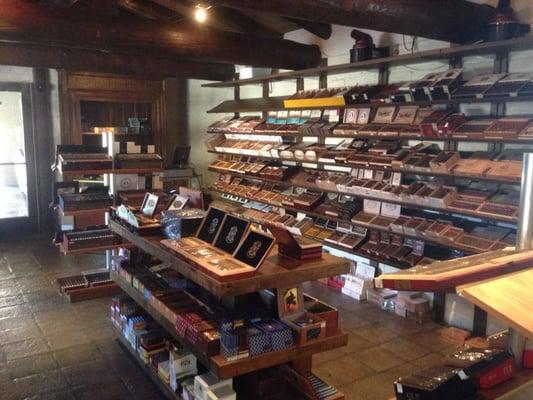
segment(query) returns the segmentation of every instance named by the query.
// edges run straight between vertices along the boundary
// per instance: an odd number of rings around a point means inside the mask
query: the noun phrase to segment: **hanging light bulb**
[[[201,5],[197,5],[195,8],[194,16],[197,22],[201,23],[205,23],[208,17],[207,8]]]

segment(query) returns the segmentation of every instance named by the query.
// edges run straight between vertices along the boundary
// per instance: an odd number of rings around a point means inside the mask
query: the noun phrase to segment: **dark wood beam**
[[[316,66],[320,59],[319,47],[300,44],[292,41],[251,36],[213,30],[193,24],[171,24],[146,20],[135,17],[117,16],[110,25],[101,19],[46,7],[33,3],[14,0],[0,0],[0,41],[82,49],[101,50],[145,56],[155,53],[173,59],[181,58],[205,62],[211,62],[291,69],[298,69]]]
[[[169,12],[153,2],[148,2],[145,0],[117,0],[117,4],[121,7],[138,16],[152,20],[166,21],[166,22],[174,20],[175,21],[184,17],[173,12]]]
[[[304,29],[318,37],[322,38],[322,39],[326,40],[330,38],[332,34],[332,27],[330,24],[293,18],[288,17],[288,20],[299,26]]]
[[[205,25],[214,29],[233,32],[237,32],[249,34],[256,36],[276,38],[281,38],[282,34],[239,12],[230,8],[216,7],[208,10],[209,15]],[[191,3],[173,0],[152,0],[154,3],[169,9],[194,21],[194,5]]]
[[[312,21],[371,29],[379,31],[398,33],[460,43],[472,42],[483,38],[488,19],[494,8],[484,5],[480,5],[464,0],[210,0],[212,5],[233,7],[273,13],[284,16]]]
[[[32,45],[24,45],[0,42],[0,64],[41,68],[63,69],[77,71],[98,72],[163,78],[168,77],[213,80],[227,80],[232,78],[234,73],[234,66],[227,64],[217,64],[177,61],[163,58],[135,56],[118,54],[114,54],[96,51]]]

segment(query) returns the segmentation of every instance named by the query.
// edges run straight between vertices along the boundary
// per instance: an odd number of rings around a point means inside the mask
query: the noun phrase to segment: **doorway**
[[[26,232],[36,230],[36,194],[34,188],[35,177],[31,111],[31,94],[29,85],[23,84],[0,83],[0,232],[5,232],[10,228],[15,227]]]

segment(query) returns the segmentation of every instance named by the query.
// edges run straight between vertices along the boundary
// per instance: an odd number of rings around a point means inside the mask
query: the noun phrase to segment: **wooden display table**
[[[350,261],[324,253],[321,260],[303,262],[278,255],[273,255],[267,258],[256,274],[252,277],[231,282],[221,282],[175,256],[159,244],[161,237],[139,237],[118,223],[110,220],[109,228],[115,233],[160,260],[171,264],[181,274],[210,292],[218,298],[247,294],[266,289],[272,289],[297,285],[306,282],[348,273],[350,268]]]

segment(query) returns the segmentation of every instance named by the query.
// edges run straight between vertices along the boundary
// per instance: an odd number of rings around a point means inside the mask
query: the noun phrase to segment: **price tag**
[[[386,217],[393,218],[398,218],[401,214],[401,206],[397,204],[388,203],[384,202],[383,204],[382,202],[381,214]]]
[[[310,113],[310,118],[313,119],[320,119],[322,116],[322,111],[320,110],[312,110]]]
[[[363,179],[372,180],[373,178],[374,172],[373,170],[365,169],[364,171],[364,175]]]
[[[340,116],[340,110],[338,109],[334,110],[330,110],[329,115],[329,122],[331,123],[335,123],[339,122]]]
[[[397,172],[396,172],[392,174],[391,184],[394,186],[399,186],[401,185],[402,175],[401,173]]]
[[[365,213],[373,214],[375,215],[379,215],[381,210],[382,203],[379,201],[365,199],[363,209]]]

